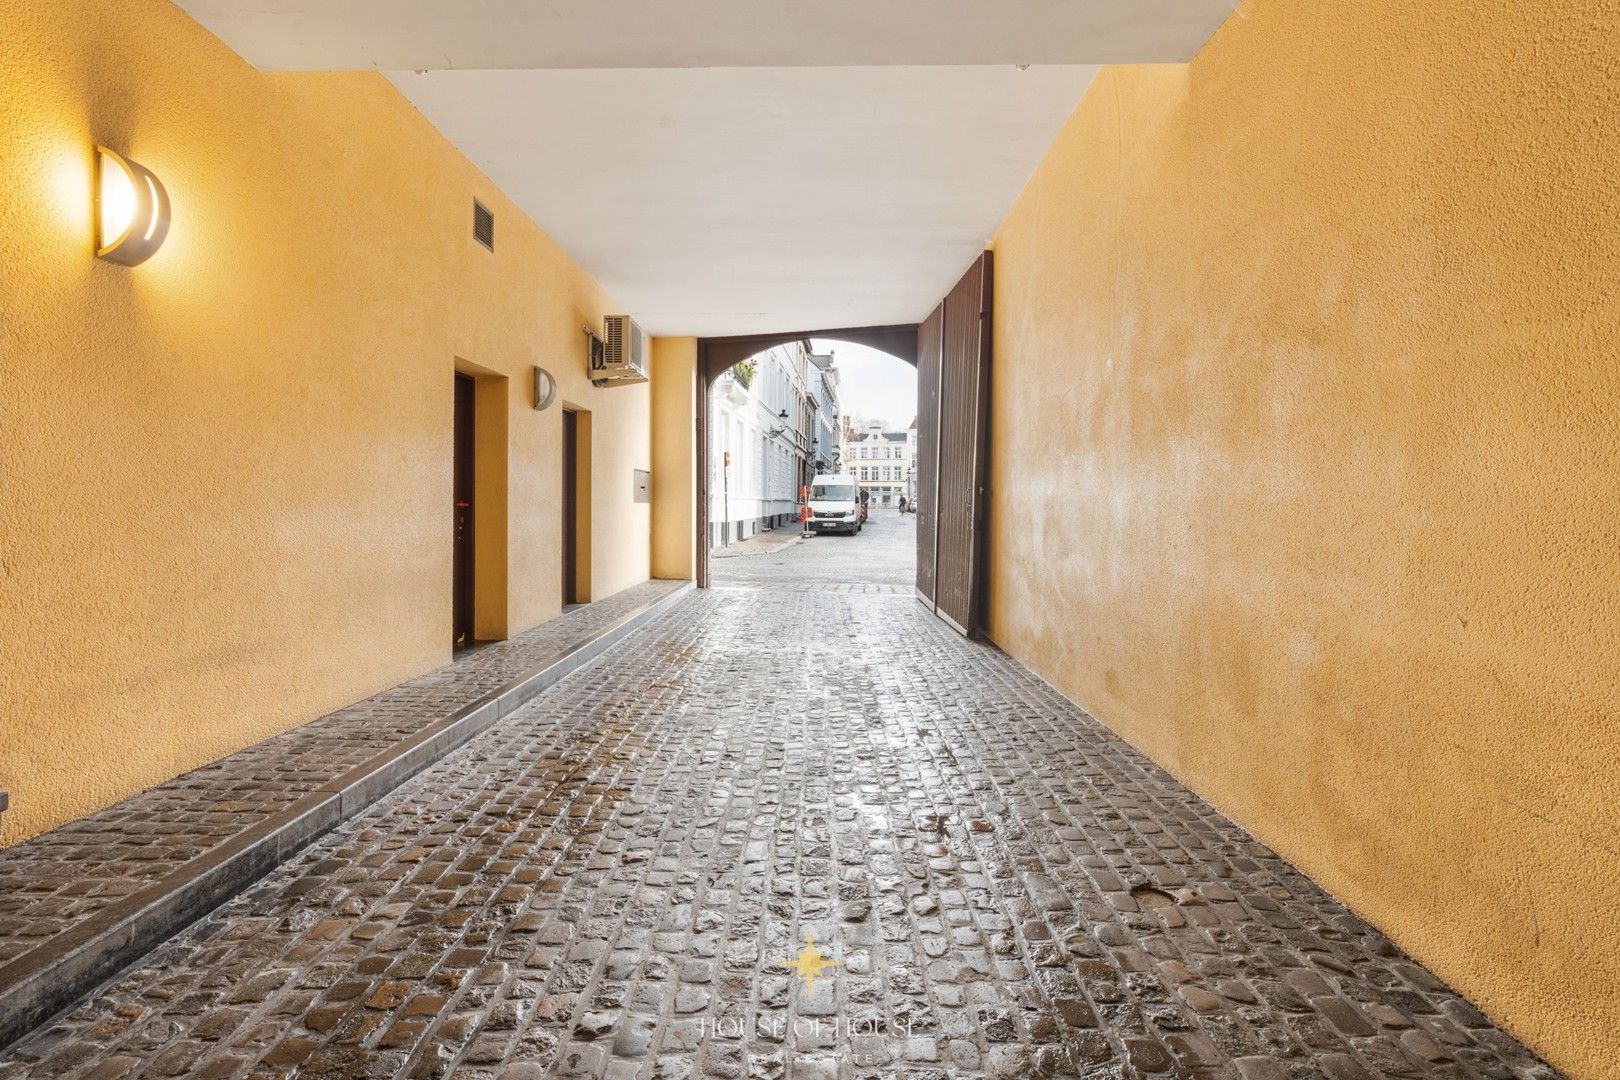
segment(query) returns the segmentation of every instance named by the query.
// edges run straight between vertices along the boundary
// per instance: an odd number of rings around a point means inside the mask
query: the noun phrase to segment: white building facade
[[[915,501],[917,434],[915,421],[906,429],[890,429],[881,420],[867,421],[847,421],[844,425],[842,457],[843,471],[853,475],[862,488],[870,492],[872,506],[897,508],[903,495],[911,505]]]
[[[809,483],[815,472],[819,404],[811,370],[816,370],[808,342],[800,341],[772,348],[740,363],[717,379],[712,392],[710,475],[710,545],[718,548],[797,519],[800,488]]]
[[[842,449],[842,426],[839,375],[832,353],[818,354],[812,353],[809,358],[810,392],[816,403],[812,460],[812,474],[833,473],[839,471]]]

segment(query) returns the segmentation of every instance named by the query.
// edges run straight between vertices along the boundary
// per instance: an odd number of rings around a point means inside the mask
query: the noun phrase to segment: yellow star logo
[[[837,964],[815,948],[813,937],[808,937],[806,946],[798,955],[795,961],[782,965],[799,973],[806,979],[807,993],[813,993],[815,978],[826,968]]]

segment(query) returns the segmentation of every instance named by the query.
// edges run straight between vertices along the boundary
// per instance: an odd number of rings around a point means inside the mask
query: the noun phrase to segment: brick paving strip
[[[319,837],[525,704],[567,674],[597,658],[635,629],[664,612],[692,589],[688,583],[652,581],[580,608],[509,640],[480,647],[450,665],[221,759],[0,853],[0,1048],[15,1040],[237,893]]]
[[[221,1080],[315,1077],[501,1078],[923,1080],[974,1077],[1218,1080],[1554,1080],[1558,1075],[1447,986],[1283,860],[1000,651],[959,638],[904,594],[752,586],[701,591],[310,846],[60,1019],[0,1056],[0,1078],[174,1076]],[[784,965],[811,940],[836,963],[809,987]]]

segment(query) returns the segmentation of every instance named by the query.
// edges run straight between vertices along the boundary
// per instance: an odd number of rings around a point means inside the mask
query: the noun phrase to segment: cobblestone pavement
[[[677,587],[669,582],[650,582],[570,613],[510,640],[473,651],[445,667],[258,744],[0,852],[0,965],[112,902],[160,878],[210,848],[261,821],[404,738],[532,668],[567,645],[600,632],[615,621]]]
[[[762,582],[698,594],[327,837],[61,1020],[0,1057],[0,1076],[381,1076],[687,1078],[1191,1077],[1234,1080],[1556,1076],[1458,996],[1261,845],[996,650],[962,640],[905,595],[778,587]],[[809,985],[787,965],[811,943],[835,962]]]
[[[831,585],[889,585],[910,594],[914,589],[916,529],[914,515],[900,515],[897,511],[872,508],[868,524],[856,535],[831,534],[818,536],[775,552],[711,560],[711,582],[715,584],[764,584],[775,586],[796,582],[801,587]]]

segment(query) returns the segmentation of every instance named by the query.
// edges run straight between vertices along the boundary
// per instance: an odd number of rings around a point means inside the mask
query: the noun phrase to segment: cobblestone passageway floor
[[[674,590],[674,582],[647,582],[505,641],[471,651],[447,666],[237,752],[0,852],[0,963],[14,959],[183,865],[186,861],[251,828],[295,801],[518,675]]]
[[[904,594],[843,592],[758,580],[701,592],[372,807],[157,952],[84,1005],[0,1056],[0,1076],[833,1077],[1065,1076],[1222,1078],[1551,1077],[1556,1075],[1445,986],[1253,839],[993,648],[963,641]],[[829,960],[810,986],[793,964],[811,945]]]
[[[873,507],[867,524],[857,535],[819,534],[788,546],[779,546],[775,538],[796,535],[798,526],[786,526],[724,549],[716,549],[711,563],[711,581],[718,585],[761,585],[780,588],[820,589],[831,588],[837,591],[879,591],[913,593],[915,578],[916,518],[890,509]],[[758,541],[761,550],[754,554],[750,550]]]

